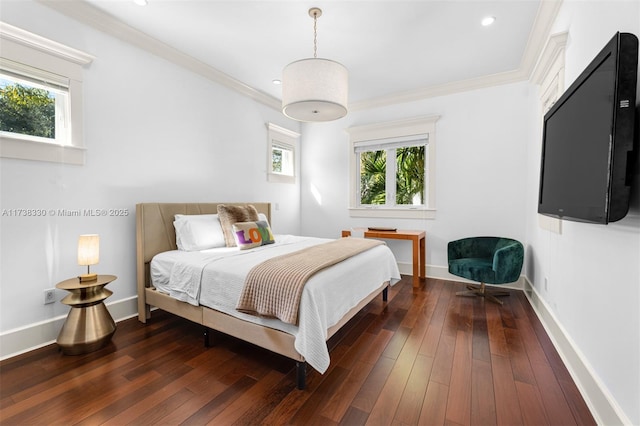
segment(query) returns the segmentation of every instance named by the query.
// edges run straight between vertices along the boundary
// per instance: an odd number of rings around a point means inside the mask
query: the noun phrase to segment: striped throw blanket
[[[252,268],[248,273],[236,310],[254,315],[277,318],[286,323],[297,325],[300,300],[304,286],[310,277],[321,270],[383,243],[383,241],[358,238],[342,238],[337,240],[310,247],[293,253],[276,257],[265,261]]]

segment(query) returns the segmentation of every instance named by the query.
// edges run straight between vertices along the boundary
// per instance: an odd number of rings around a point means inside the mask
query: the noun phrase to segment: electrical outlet
[[[55,302],[55,289],[48,289],[44,290],[44,304],[50,304]]]

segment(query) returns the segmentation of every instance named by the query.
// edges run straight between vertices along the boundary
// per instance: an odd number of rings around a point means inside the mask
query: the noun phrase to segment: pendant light
[[[314,20],[314,54],[313,58],[302,59],[291,63],[284,68],[282,82],[283,93],[282,102],[282,110],[284,115],[297,121],[310,122],[319,122],[335,120],[344,117],[347,113],[348,89],[348,70],[340,63],[327,59],[317,58],[317,20],[322,14],[322,10],[318,8],[311,8],[308,13]]]

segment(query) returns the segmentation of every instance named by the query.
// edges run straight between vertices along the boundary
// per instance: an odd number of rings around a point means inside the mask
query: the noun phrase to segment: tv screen
[[[548,112],[544,115],[542,155],[538,213],[564,219],[604,224],[621,219],[627,214],[629,204],[632,155],[634,143],[635,99],[637,82],[638,40],[633,34],[617,33]]]

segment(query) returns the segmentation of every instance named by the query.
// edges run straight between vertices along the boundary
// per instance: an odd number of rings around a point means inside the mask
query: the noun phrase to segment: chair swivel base
[[[481,283],[480,286],[471,285],[467,285],[467,291],[462,291],[456,292],[456,296],[472,296],[470,297],[479,296],[499,304],[503,306],[503,302],[496,297],[508,296],[510,292],[504,291],[494,291],[486,289],[485,283]]]

